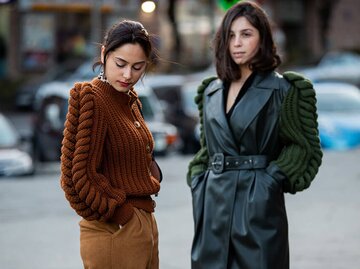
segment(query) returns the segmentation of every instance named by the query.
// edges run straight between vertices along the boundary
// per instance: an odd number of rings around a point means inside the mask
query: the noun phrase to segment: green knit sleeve
[[[284,142],[285,146],[280,155],[274,162],[287,177],[284,183],[284,191],[293,194],[308,188],[316,175],[321,164],[323,154],[321,149],[318,129],[316,105],[316,96],[311,82],[295,72],[285,72],[283,75],[286,80],[290,82],[291,87],[283,102],[280,114],[280,136]]]
[[[201,148],[190,162],[188,167],[187,178],[187,183],[190,187],[192,177],[201,173],[207,169],[209,157],[206,145],[203,123],[203,99],[204,92],[207,87],[212,81],[216,79],[216,77],[211,77],[202,81],[202,84],[198,87],[197,94],[194,100],[198,107],[199,112],[200,128],[200,144]]]

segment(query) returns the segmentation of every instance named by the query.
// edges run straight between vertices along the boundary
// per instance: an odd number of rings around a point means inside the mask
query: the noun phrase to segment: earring
[[[104,69],[102,68],[99,75],[98,76],[98,80],[99,78],[102,82],[109,83],[107,80],[106,75],[105,77]]]

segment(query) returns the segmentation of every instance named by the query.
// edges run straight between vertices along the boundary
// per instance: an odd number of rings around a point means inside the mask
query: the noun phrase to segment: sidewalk
[[[294,195],[287,194],[286,199],[289,224],[290,258],[291,269],[352,269],[359,268],[360,260],[360,149],[355,151],[334,153],[326,152],[318,175],[309,189]],[[70,207],[60,187],[58,165],[44,169],[44,173],[32,178],[0,178],[0,269],[78,269],[82,267],[79,251],[79,228],[77,223],[80,219]],[[157,159],[163,170],[164,178],[159,196],[156,198],[157,206],[155,212],[160,234],[160,269],[190,269],[190,252],[193,233],[193,227],[190,191],[185,182],[185,176],[190,156],[173,156]]]

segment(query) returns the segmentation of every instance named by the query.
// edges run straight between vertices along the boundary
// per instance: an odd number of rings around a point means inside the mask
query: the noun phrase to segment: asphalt
[[[360,149],[341,152],[325,151],[322,165],[318,174],[309,189],[294,195],[285,194],[289,225],[290,261],[291,269],[353,269],[360,268],[360,160]],[[52,163],[40,167],[38,174],[32,177],[12,178],[0,178],[0,269],[73,269],[82,268],[79,252],[79,218],[69,206],[59,185],[59,163]],[[160,269],[190,269],[190,253],[193,227],[190,191],[185,182],[186,169],[192,156],[181,156],[175,154],[157,159],[163,171],[164,178],[159,196],[156,199],[157,205],[155,215],[159,226]]]

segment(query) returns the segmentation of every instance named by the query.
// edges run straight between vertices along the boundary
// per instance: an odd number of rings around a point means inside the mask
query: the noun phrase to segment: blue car
[[[360,146],[360,89],[354,85],[340,82],[321,82],[313,84],[317,95],[317,99],[318,117],[320,138],[323,149],[338,150],[349,150]]]

